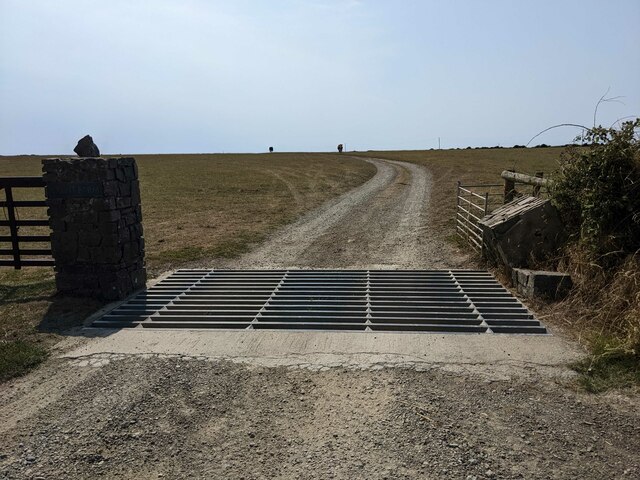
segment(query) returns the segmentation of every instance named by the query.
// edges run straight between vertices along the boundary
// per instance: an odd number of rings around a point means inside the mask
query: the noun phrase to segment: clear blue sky
[[[436,147],[440,136],[443,147],[523,144],[545,127],[562,122],[592,124],[594,104],[610,86],[610,95],[623,95],[624,104],[610,103],[600,107],[599,122],[607,125],[626,115],[640,115],[640,0],[468,1],[266,0],[262,1],[172,0],[0,0],[0,154],[36,153],[41,154],[70,153],[79,137],[89,132],[104,153],[199,152],[257,152],[273,145],[277,151],[327,151],[342,141],[350,149],[422,149]],[[536,143],[567,143],[578,131],[557,130],[537,139]]]

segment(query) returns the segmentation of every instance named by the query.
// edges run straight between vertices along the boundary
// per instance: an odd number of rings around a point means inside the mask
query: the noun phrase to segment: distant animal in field
[[[274,147],[270,146],[269,148],[269,152],[272,153],[274,151]]]
[[[339,144],[337,147],[339,153],[342,153],[343,149],[343,144]]]

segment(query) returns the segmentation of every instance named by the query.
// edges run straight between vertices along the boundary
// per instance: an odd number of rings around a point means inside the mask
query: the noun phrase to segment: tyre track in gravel
[[[314,210],[278,232],[256,249],[232,263],[234,268],[452,268],[462,265],[463,258],[453,253],[453,249],[438,238],[429,226],[429,201],[433,183],[430,172],[422,166],[404,162],[367,158],[363,160],[376,165],[377,173],[369,181]]]

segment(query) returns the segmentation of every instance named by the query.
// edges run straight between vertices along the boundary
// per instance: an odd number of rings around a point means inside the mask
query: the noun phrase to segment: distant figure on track
[[[273,153],[274,149],[271,145],[269,148],[269,152],[272,153]]]
[[[342,153],[343,149],[343,144],[339,144],[337,147],[339,153]]]

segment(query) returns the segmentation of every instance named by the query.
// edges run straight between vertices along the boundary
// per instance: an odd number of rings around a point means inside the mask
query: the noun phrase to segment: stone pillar
[[[134,158],[82,158],[64,159],[56,158],[42,160],[51,234],[52,251],[55,262],[57,288],[59,292],[105,300],[121,300],[146,285],[146,277],[140,193],[137,166]]]

